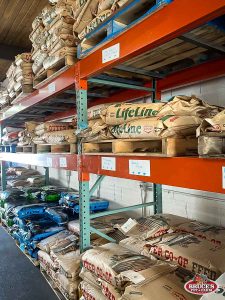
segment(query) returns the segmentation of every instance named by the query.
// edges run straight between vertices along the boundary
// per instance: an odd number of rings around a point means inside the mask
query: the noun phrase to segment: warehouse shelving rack
[[[170,4],[148,16],[141,21],[94,50],[73,66],[41,84],[34,93],[18,100],[18,104],[9,109],[3,116],[1,122],[1,128],[6,125],[18,123],[19,115],[21,121],[34,118],[36,116],[28,113],[34,108],[42,107],[51,100],[54,105],[54,100],[66,93],[76,96],[76,110],[78,118],[78,133],[87,128],[87,106],[113,102],[119,102],[137,99],[153,94],[152,99],[160,99],[160,92],[163,90],[225,75],[225,60],[224,56],[169,74],[165,77],[155,73],[129,68],[123,63],[186,33],[201,25],[225,14],[225,0],[173,0]],[[149,156],[127,156],[89,155],[83,154],[81,141],[78,141],[78,154],[24,154],[0,153],[2,176],[2,188],[6,189],[6,161],[46,167],[46,181],[49,176],[49,168],[60,168],[78,172],[80,199],[81,251],[90,248],[90,233],[95,232],[111,241],[113,240],[90,226],[90,219],[119,212],[140,208],[144,206],[154,206],[156,212],[162,212],[162,184],[206,191],[221,193],[225,192],[223,181],[225,174],[225,163],[223,159],[206,159],[195,157],[177,157],[173,158]],[[90,216],[89,209],[89,199],[105,176],[117,177],[154,183],[154,197],[153,202],[96,214]],[[138,73],[154,79],[141,85],[135,81],[120,79],[120,84],[115,79],[102,74],[115,67],[127,72]],[[88,84],[97,84],[119,88],[116,93],[106,96],[100,94],[89,93]],[[147,176],[130,172],[129,165],[131,160],[149,164],[149,172]],[[58,120],[73,116],[75,112],[74,107],[68,110],[56,111],[52,110],[52,114],[46,117],[45,120]],[[112,50],[115,46],[118,50],[114,59],[106,62],[102,61],[103,50]],[[102,162],[106,157],[114,160],[114,170],[103,169]],[[100,175],[93,187],[89,188],[90,173]],[[213,45],[206,43],[205,47],[212,49]],[[89,97],[94,97],[94,101],[88,102]],[[225,53],[222,47],[218,50]]]

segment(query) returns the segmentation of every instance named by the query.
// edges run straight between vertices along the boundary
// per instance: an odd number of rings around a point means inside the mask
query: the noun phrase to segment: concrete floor
[[[14,240],[7,234],[0,225],[0,300],[56,300],[58,299],[52,290],[39,271],[18,248],[15,244]]]

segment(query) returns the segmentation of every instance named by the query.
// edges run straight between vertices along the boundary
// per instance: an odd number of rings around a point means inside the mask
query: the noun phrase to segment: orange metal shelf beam
[[[12,107],[4,114],[2,119],[0,122],[1,122],[17,113],[21,112],[24,110],[37,104],[45,101],[51,97],[53,97],[67,89],[71,86],[74,85],[75,71],[75,66],[73,66],[55,78],[38,89],[31,94],[18,100],[18,103],[17,103]]]
[[[79,62],[80,66],[80,74],[81,78],[86,78],[103,72],[104,70],[112,68],[112,67],[146,51],[154,48],[167,42],[172,39],[197,27],[213,19],[225,14],[225,0],[174,0],[172,3],[154,13],[138,24],[130,28],[126,31],[95,51]],[[106,63],[102,63],[102,50],[119,43],[120,45],[120,57],[112,61]]]
[[[158,85],[157,87],[159,91],[161,91],[181,86],[183,86],[194,83],[215,78],[222,76],[224,76],[225,72],[225,58],[221,59],[219,59],[212,61],[204,63],[200,65],[183,70],[170,75],[165,78],[158,81]]]
[[[116,156],[116,171],[110,171],[102,170],[101,165],[101,158],[106,156],[84,155],[83,159],[84,167],[84,172],[87,172],[96,174],[142,181],[173,186],[219,193],[225,193],[225,189],[222,188],[222,167],[225,166],[225,160],[221,159],[208,159],[185,157],[164,158],[156,157]],[[148,177],[144,176],[129,175],[129,159],[140,160],[150,160],[151,176]]]

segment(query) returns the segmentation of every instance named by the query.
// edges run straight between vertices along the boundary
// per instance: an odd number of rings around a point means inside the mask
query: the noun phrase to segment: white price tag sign
[[[66,168],[67,166],[67,161],[66,157],[60,157],[59,160],[59,164],[61,168]]]
[[[103,50],[102,51],[102,63],[105,63],[111,61],[120,57],[120,44],[118,44],[120,43],[116,44],[110,47]]]
[[[222,167],[222,188],[225,189],[225,167]]]
[[[47,166],[48,167],[52,167],[53,165],[52,158],[47,157],[47,162],[46,160]]]
[[[150,176],[150,161],[148,160],[129,160],[129,174],[132,175],[146,176]]]
[[[102,157],[101,162],[101,169],[104,170],[116,171],[116,158],[112,157]]]
[[[56,91],[56,87],[55,83],[52,83],[48,85],[48,91],[51,92],[55,92]]]

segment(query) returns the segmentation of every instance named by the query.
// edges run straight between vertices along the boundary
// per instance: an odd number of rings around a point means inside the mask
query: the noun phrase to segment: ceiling
[[[0,0],[0,18],[1,22],[0,31],[0,81],[5,78],[5,74],[10,65],[14,58],[14,56],[26,50],[31,50],[31,43],[29,39],[29,35],[32,29],[31,25],[33,20],[48,2],[48,0]]]

